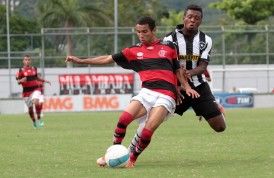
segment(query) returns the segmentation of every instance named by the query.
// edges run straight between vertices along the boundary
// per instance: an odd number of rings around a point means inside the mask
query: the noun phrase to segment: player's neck
[[[153,37],[151,40],[143,43],[145,46],[150,46],[159,42],[160,39],[156,38],[158,37]]]
[[[184,35],[190,38],[194,37],[198,32],[198,28],[197,30],[189,30],[185,28],[183,28],[182,31]]]

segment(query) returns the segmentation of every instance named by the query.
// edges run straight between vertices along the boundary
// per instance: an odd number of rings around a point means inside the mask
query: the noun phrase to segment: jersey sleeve
[[[125,69],[132,69],[131,64],[128,60],[125,55],[126,55],[127,51],[127,48],[122,51],[122,52],[115,54],[112,55],[113,60],[120,66]]]
[[[37,79],[38,75],[38,71],[36,67],[34,67],[35,72],[35,76]]]
[[[24,77],[22,75],[22,70],[20,68],[16,73],[16,80],[18,80]]]
[[[206,38],[207,43],[206,48],[202,51],[201,55],[201,59],[202,59],[208,62],[210,61],[210,55],[212,47],[212,39],[210,37],[206,36],[207,40]]]
[[[173,41],[172,38],[172,36],[170,35],[166,36],[163,38],[163,41]]]
[[[168,41],[173,47],[174,51],[173,49],[173,70],[175,71],[179,69],[180,68],[180,64],[178,56],[178,47],[176,43],[169,41]]]

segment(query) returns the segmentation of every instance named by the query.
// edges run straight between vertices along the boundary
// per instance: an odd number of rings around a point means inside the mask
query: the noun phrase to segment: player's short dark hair
[[[26,54],[25,53],[24,58],[27,57],[25,58],[30,58],[32,57],[28,54]]]
[[[154,30],[155,26],[156,28],[156,23],[154,19],[148,16],[143,16],[145,17],[141,17],[138,19],[136,24],[143,25],[149,24],[148,25],[151,31]]]
[[[201,14],[202,19],[203,17],[203,11],[201,7],[197,5],[193,4],[189,5],[188,5],[185,10],[184,13],[185,16],[187,14],[185,13],[189,10],[192,10],[199,11]]]

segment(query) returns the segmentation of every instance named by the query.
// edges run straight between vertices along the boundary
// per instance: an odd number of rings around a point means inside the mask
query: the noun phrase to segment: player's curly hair
[[[203,17],[203,11],[201,7],[197,5],[193,4],[189,5],[188,5],[185,10],[184,13],[185,16],[187,14],[185,13],[189,10],[192,10],[199,11],[201,14],[202,19]]]

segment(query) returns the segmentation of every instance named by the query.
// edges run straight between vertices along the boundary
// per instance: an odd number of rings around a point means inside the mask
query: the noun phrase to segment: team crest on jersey
[[[166,57],[166,55],[167,51],[162,49],[158,52],[158,55],[161,57]]]
[[[142,52],[138,52],[136,55],[137,59],[143,59],[143,57],[144,53]]]
[[[206,49],[207,45],[207,43],[201,41],[199,44],[200,48],[201,51]]]

